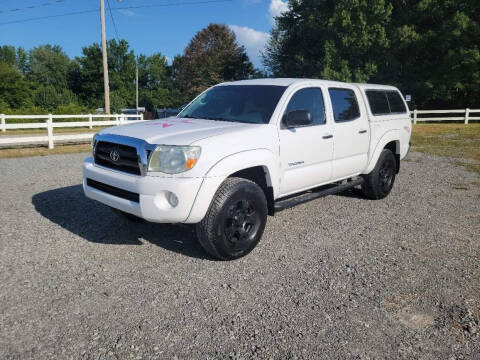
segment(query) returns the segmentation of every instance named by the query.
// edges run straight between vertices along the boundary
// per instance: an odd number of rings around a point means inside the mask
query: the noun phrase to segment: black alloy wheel
[[[266,197],[262,188],[253,181],[241,178],[232,177],[226,179],[217,191],[204,218],[196,227],[198,240],[207,253],[218,259],[225,260],[233,260],[244,256],[254,249],[262,237],[265,228],[268,210]]]
[[[392,184],[395,173],[395,163],[390,160],[392,159],[386,159],[381,165],[379,171],[379,184],[383,192],[389,192],[392,187]]]
[[[375,167],[369,174],[363,175],[364,181],[362,185],[362,191],[367,198],[374,199],[383,199],[391,192],[395,179],[397,171],[397,167],[395,155],[388,149],[383,149]]]
[[[258,231],[260,227],[261,221],[259,214],[256,210],[253,203],[246,199],[242,199],[235,202],[228,206],[225,224],[225,234],[228,241],[231,245],[231,250],[235,252],[238,251],[243,251],[251,246],[255,239]]]

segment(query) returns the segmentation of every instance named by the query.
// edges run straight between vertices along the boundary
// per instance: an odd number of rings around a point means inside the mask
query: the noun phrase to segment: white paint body
[[[193,169],[180,174],[148,173],[144,176],[124,173],[96,165],[91,157],[86,159],[83,166],[85,195],[113,207],[153,222],[168,223],[197,223],[203,219],[218,188],[227,177],[240,170],[258,166],[263,167],[268,186],[272,187],[274,200],[312,188],[360,175],[369,173],[374,167],[385,145],[396,141],[396,152],[402,160],[408,152],[411,132],[411,121],[406,103],[407,113],[373,116],[370,110],[365,93],[367,89],[398,90],[390,86],[363,84],[352,84],[319,80],[297,79],[261,79],[235,82],[227,85],[272,85],[287,86],[272,115],[268,124],[248,124],[196,119],[171,118],[115,127],[103,130],[99,134],[108,134],[143,140],[149,144],[174,145],[195,145],[201,147],[201,156]],[[284,128],[281,121],[290,98],[296,91],[307,87],[320,88],[324,98],[326,117],[326,124],[291,129]],[[360,109],[360,117],[352,121],[335,123],[328,88],[343,88],[354,90]],[[108,194],[86,185],[87,178],[141,195],[138,203]],[[179,201],[176,207],[169,206],[165,196],[166,191],[174,192]]]

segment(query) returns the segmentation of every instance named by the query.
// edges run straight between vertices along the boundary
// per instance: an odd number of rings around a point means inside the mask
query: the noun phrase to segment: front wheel
[[[362,185],[362,191],[367,198],[374,199],[381,199],[386,197],[390,192],[394,184],[396,171],[396,160],[394,155],[390,149],[383,149],[375,167],[369,174],[363,175],[364,181]]]
[[[255,182],[240,178],[227,178],[217,191],[205,217],[196,227],[197,236],[200,243],[207,253],[220,260],[233,260],[246,255],[258,244],[263,234],[267,217],[267,201],[263,191]]]

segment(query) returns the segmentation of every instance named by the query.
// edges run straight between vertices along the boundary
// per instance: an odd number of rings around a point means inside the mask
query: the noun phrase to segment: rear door
[[[332,180],[340,179],[359,174],[366,168],[368,160],[368,154],[370,139],[370,130],[367,113],[365,107],[361,101],[360,91],[355,87],[343,83],[341,87],[329,87],[328,91],[334,120],[333,127],[334,142]]]
[[[279,129],[280,147],[280,157],[282,173],[281,177],[280,196],[297,192],[329,181],[332,175],[332,165],[333,147],[332,124],[327,118],[325,108],[326,89],[319,86],[311,86],[295,90],[289,99],[283,112],[283,116],[293,110],[306,110],[312,114],[313,124],[309,126],[294,128],[286,128],[282,122]]]

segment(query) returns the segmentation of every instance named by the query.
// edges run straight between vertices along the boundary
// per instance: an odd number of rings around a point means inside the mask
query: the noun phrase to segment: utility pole
[[[106,39],[105,26],[105,9],[104,0],[100,0],[100,9],[101,31],[102,50],[103,60],[104,84],[105,105],[105,109],[104,107],[105,114],[110,114],[110,109],[109,86],[108,68],[107,55]]]
[[[138,100],[138,63],[136,66],[136,112],[138,116],[138,109],[139,105]]]

